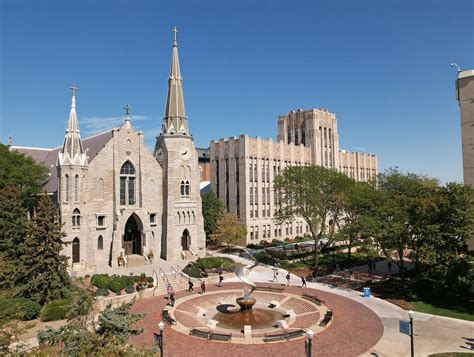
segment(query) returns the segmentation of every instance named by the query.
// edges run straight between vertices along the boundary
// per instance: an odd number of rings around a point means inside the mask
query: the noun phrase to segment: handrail
[[[145,253],[142,254],[146,261],[150,264],[152,264],[149,259]]]
[[[183,276],[180,274],[179,273],[172,265],[171,268],[171,272],[173,273],[174,270],[174,276],[177,280],[179,274],[180,280],[181,283],[182,281]]]
[[[188,246],[188,250],[191,251],[192,254],[197,257],[198,255],[196,251],[190,246]]]
[[[160,266],[159,271],[160,275],[162,273],[163,275],[163,279],[166,284],[169,284],[169,281],[166,273]]]

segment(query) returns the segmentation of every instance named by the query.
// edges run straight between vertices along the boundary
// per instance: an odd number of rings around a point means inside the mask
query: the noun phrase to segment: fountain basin
[[[237,304],[240,306],[241,310],[241,312],[250,312],[252,309],[253,305],[255,305],[256,301],[256,299],[251,297],[241,297],[236,299]]]

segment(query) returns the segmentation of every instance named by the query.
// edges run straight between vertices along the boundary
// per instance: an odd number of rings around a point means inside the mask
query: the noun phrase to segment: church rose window
[[[133,165],[128,160],[122,167],[120,173],[120,205],[134,205],[136,200],[135,193],[135,169]]]

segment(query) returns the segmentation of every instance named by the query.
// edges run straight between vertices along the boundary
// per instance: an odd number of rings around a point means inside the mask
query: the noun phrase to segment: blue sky
[[[152,147],[161,127],[171,52],[173,25],[179,27],[178,38],[186,107],[191,129],[197,146],[208,146],[210,140],[247,133],[252,136],[275,137],[277,116],[299,108],[323,107],[337,115],[341,148],[379,154],[379,169],[396,166],[403,170],[439,177],[442,181],[462,181],[462,173],[459,112],[454,91],[455,72],[448,64],[458,62],[464,70],[474,68],[473,0],[417,1],[412,0],[386,1],[300,1],[296,0],[248,1],[84,1],[0,0],[0,140],[5,143],[12,134],[15,145],[49,147],[61,145],[69,111],[71,83],[78,86],[77,109],[82,136],[121,124],[124,104],[133,106],[134,126],[144,131],[147,144]]]

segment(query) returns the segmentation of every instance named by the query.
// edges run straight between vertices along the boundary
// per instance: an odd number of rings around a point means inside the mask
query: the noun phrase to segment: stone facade
[[[177,260],[205,256],[205,240],[200,193],[200,172],[198,164],[198,154],[195,149],[184,109],[184,101],[176,38],[175,36],[170,74],[168,82],[168,94],[162,128],[153,155],[145,145],[143,133],[133,129],[127,105],[124,124],[119,128],[113,129],[81,140],[76,113],[76,88],[73,87],[72,103],[63,146],[52,149],[13,147],[13,149],[32,157],[50,169],[49,179],[44,183],[44,189],[58,201],[68,244],[62,252],[69,257],[73,270],[98,267],[117,266],[120,256],[139,256],[144,264],[148,264],[144,258],[152,251],[155,259]]]
[[[460,108],[461,124],[462,150],[463,162],[463,169],[464,183],[473,187],[474,187],[474,70],[459,71],[456,83],[456,97],[459,103]],[[474,234],[472,234],[469,243],[469,248],[474,251]]]
[[[336,116],[324,109],[312,109],[304,111],[300,110],[278,117],[278,142],[271,139],[263,140],[259,137],[253,139],[246,135],[211,142],[211,188],[224,203],[228,211],[237,215],[242,223],[247,225],[248,235],[241,244],[257,243],[262,240],[293,238],[309,232],[309,228],[302,218],[283,224],[276,224],[273,219],[275,200],[273,189],[273,179],[288,166],[297,166],[320,165],[338,170],[358,181],[368,181],[375,178],[377,171],[377,159],[376,155],[348,151],[339,149]]]

